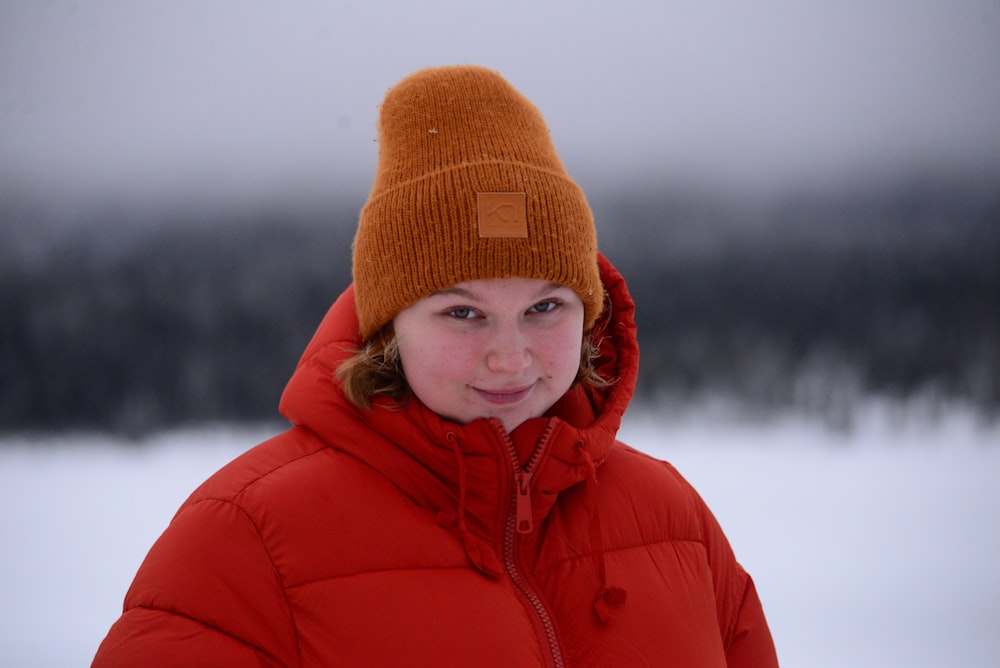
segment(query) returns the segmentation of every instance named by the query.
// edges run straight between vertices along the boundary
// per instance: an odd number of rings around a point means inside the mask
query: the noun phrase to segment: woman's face
[[[458,284],[434,293],[397,314],[393,322],[403,368],[409,387],[428,408],[448,419],[464,424],[481,417],[496,417],[509,432],[529,418],[541,416],[572,386],[580,367],[584,306],[574,290],[538,279],[511,278],[474,281]]]

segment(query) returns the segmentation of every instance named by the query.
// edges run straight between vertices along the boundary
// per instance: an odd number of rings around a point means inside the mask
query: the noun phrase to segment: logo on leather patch
[[[526,213],[526,198],[525,193],[477,193],[477,207],[480,238],[499,237],[515,237],[524,238],[528,236]]]

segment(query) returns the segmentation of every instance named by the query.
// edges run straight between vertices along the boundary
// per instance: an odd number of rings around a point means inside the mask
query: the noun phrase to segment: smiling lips
[[[527,397],[533,388],[533,385],[530,385],[518,388],[491,390],[485,390],[478,388],[473,388],[479,396],[489,403],[500,405],[514,404]]]

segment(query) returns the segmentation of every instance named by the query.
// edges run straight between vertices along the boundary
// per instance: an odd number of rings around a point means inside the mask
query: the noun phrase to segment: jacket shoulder
[[[616,443],[615,449],[602,468],[600,476],[601,488],[612,497],[604,499],[612,515],[622,508],[642,509],[638,514],[643,518],[640,532],[645,540],[688,541],[703,545],[708,562],[717,579],[722,577],[741,589],[746,574],[736,561],[727,537],[708,505],[687,479],[671,464],[621,443]]]
[[[201,501],[209,499],[237,502],[258,484],[272,476],[279,475],[281,470],[302,460],[321,454],[329,449],[322,439],[307,429],[296,427],[270,438],[237,457],[221,468],[194,490],[178,511],[178,513]]]
[[[599,471],[600,486],[604,492],[615,496],[611,506],[628,507],[633,503],[646,510],[648,514],[670,524],[664,528],[664,533],[672,538],[700,541],[706,538],[704,534],[706,514],[710,514],[703,500],[691,484],[671,463],[654,457],[620,442],[616,442],[611,454]]]
[[[324,445],[307,431],[293,429],[265,442],[239,456],[210,477],[183,504],[143,561],[127,594],[123,614],[110,631],[99,651],[93,665],[248,665],[296,664],[298,655],[297,636],[281,572],[274,560],[273,546],[267,542],[260,516],[250,512],[241,504],[247,493],[295,463],[308,460],[323,451]]]

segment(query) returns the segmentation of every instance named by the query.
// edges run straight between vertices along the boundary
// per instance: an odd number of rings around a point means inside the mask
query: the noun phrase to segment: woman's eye
[[[470,319],[475,317],[475,312],[471,308],[463,307],[456,308],[452,309],[447,313],[452,317],[459,319]]]
[[[546,301],[538,303],[532,306],[530,310],[535,313],[542,313],[550,311],[554,309],[558,306],[558,303],[554,301]]]

